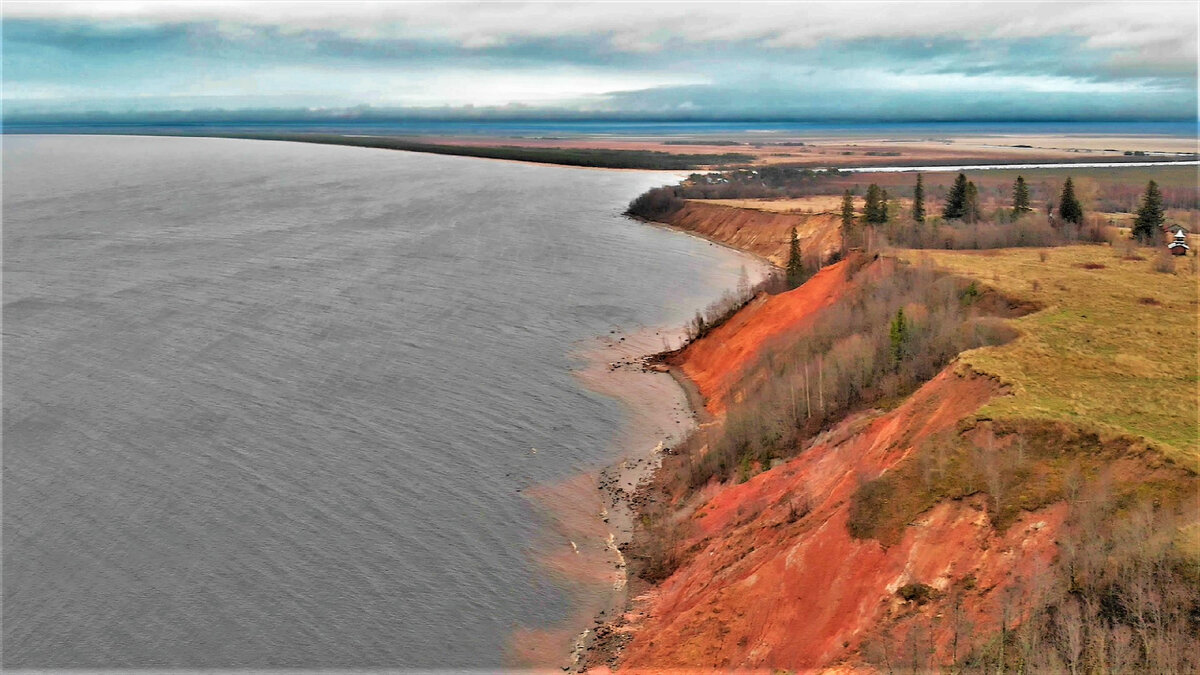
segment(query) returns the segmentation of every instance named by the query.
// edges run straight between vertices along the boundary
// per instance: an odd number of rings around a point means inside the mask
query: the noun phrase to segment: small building
[[[1167,246],[1172,255],[1180,256],[1188,254],[1190,248],[1187,242],[1187,232],[1181,227],[1176,226],[1174,229],[1174,236],[1171,242]]]

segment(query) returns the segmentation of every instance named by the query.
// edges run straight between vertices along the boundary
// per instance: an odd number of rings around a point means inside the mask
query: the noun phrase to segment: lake
[[[626,415],[617,401],[588,391],[573,374],[573,351],[593,336],[645,326],[677,326],[736,282],[745,257],[722,247],[620,216],[629,200],[647,188],[677,180],[668,174],[585,170],[357,148],[224,139],[7,135],[3,155],[3,534],[4,666],[38,668],[493,668],[502,665],[505,644],[515,629],[551,625],[570,617],[570,599],[534,560],[539,525],[521,491],[615,461],[612,442]]]

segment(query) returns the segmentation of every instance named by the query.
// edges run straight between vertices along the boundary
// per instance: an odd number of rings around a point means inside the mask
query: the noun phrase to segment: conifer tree
[[[1031,211],[1029,193],[1028,187],[1023,177],[1018,175],[1013,187],[1013,205],[1012,214],[1014,218],[1018,218],[1022,215]]]
[[[853,196],[848,188],[844,193],[842,200],[841,213],[841,230],[843,246],[843,251],[854,244],[854,236],[855,230]]]
[[[786,278],[789,288],[795,288],[802,284],[804,280],[804,273],[801,248],[795,226],[791,230],[789,253],[786,270]]]
[[[1152,244],[1159,236],[1164,220],[1164,209],[1162,195],[1155,181],[1150,180],[1137,213],[1137,217],[1131,233],[1134,238],[1144,245]]]
[[[968,181],[964,173],[960,173],[956,178],[954,183],[947,197],[943,210],[943,218],[947,220],[960,219],[964,217],[965,213]]]
[[[887,222],[888,217],[887,192],[881,189],[875,183],[868,186],[866,201],[864,208],[864,221],[869,224],[879,224]]]
[[[978,222],[982,216],[977,187],[972,181],[968,181],[966,190],[962,217],[965,222],[970,223]]]
[[[912,217],[915,222],[920,223],[924,222],[926,212],[925,210],[923,180],[922,175],[918,173],[913,195],[913,202]]]
[[[878,222],[878,216],[880,208],[880,200],[881,196],[879,187],[875,184],[870,184],[867,190],[865,200],[863,218],[866,223],[873,224]]]
[[[1064,183],[1059,202],[1059,214],[1063,221],[1081,225],[1083,218],[1083,210],[1074,193],[1073,183],[1071,178],[1067,177]]]

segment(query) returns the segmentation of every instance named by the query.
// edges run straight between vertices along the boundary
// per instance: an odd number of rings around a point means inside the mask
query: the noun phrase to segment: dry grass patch
[[[840,214],[843,198],[839,195],[815,195],[797,198],[763,199],[709,199],[704,202],[738,208],[777,213],[803,214],[808,213],[835,213]],[[855,209],[861,211],[864,202],[862,197],[855,197]]]

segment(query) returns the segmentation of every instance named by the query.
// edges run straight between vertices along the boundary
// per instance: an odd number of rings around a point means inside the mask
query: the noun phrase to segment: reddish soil
[[[717,668],[783,668],[799,670],[834,666],[862,667],[861,653],[869,650],[873,636],[886,633],[891,641],[914,625],[930,631],[938,653],[948,654],[954,634],[949,590],[966,586],[965,618],[973,628],[960,630],[959,654],[965,653],[971,634],[982,637],[997,626],[1001,599],[1019,603],[1018,581],[1036,580],[1049,566],[1055,553],[1054,537],[1066,513],[1061,505],[1027,515],[1002,534],[992,529],[983,497],[941,503],[910,524],[900,542],[886,549],[878,541],[852,539],[846,528],[849,503],[860,481],[874,478],[903,460],[922,439],[953,427],[999,390],[991,380],[955,375],[949,368],[894,410],[873,419],[847,419],[800,456],[745,483],[720,490],[691,516],[692,539],[684,544],[696,553],[664,583],[639,599],[630,615],[634,638],[624,652],[624,669]],[[941,593],[921,608],[897,597],[897,588],[914,583],[927,584]],[[797,517],[791,505],[806,503],[809,513]]]
[[[802,330],[811,323],[821,309],[832,304],[842,297],[846,288],[846,261],[823,268],[800,288],[772,296],[760,296],[703,339],[691,344],[677,359],[685,375],[695,384],[706,401],[706,408],[716,416],[724,413],[727,395],[738,382],[748,366],[752,365],[766,346],[781,335]]]
[[[745,209],[693,200],[688,200],[683,209],[670,216],[667,224],[763,257],[780,266],[786,264],[791,229],[795,227],[805,255],[812,255],[819,252],[824,259],[840,246],[839,233],[840,217],[834,213],[794,214]]]

